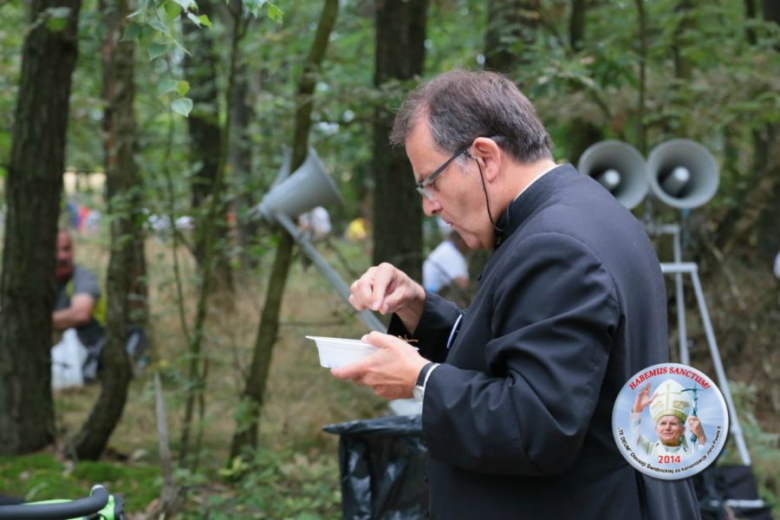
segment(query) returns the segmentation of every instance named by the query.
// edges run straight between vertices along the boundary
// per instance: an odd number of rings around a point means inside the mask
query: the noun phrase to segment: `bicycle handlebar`
[[[57,503],[4,506],[0,506],[0,519],[37,520],[58,520],[76,518],[92,515],[104,508],[108,502],[109,498],[108,490],[104,486],[97,485],[92,488],[90,497],[72,501],[66,501]]]

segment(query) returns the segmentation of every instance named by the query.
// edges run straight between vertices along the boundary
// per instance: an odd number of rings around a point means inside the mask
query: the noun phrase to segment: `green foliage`
[[[173,111],[187,118],[193,107],[193,103],[191,99],[182,97],[171,102],[171,107]]]
[[[233,414],[236,422],[236,433],[242,433],[255,424],[254,418],[257,414],[260,408],[257,402],[246,398],[243,398],[236,407]]]
[[[212,22],[207,15],[197,15],[198,8],[196,0],[141,0],[137,11],[130,16],[132,20],[125,31],[121,41],[136,41],[151,61],[163,58],[170,60],[178,58],[177,53],[188,53],[181,42],[180,30],[178,24],[179,20],[187,20],[199,27],[208,29],[212,28]],[[266,0],[245,0],[244,5],[252,16],[259,17],[264,6],[269,18],[278,23],[282,23],[283,13],[276,5]],[[193,107],[192,100],[184,96],[179,89],[157,88],[161,96],[177,92],[179,97],[170,101],[170,108],[177,114],[188,117]],[[166,78],[162,81],[174,82],[174,78]]]
[[[195,36],[212,35],[219,55],[217,89],[225,93],[232,20],[253,19],[238,49],[249,86],[250,116],[246,135],[231,138],[249,145],[252,155],[251,169],[243,176],[231,171],[226,201],[250,201],[235,214],[239,224],[251,220],[248,209],[267,192],[282,161],[282,147],[292,141],[296,86],[314,29],[323,2],[278,2],[246,0],[238,12],[220,1],[220,16],[201,15],[195,0],[141,0],[121,39],[136,43],[136,105],[140,143],[136,158],[144,178],[145,217],[204,217],[191,209],[191,183],[200,165],[190,159],[186,117],[193,109],[189,83],[181,78],[186,47],[182,42],[182,23],[198,26]],[[650,146],[671,137],[688,137],[705,143],[723,165],[720,191],[713,207],[736,206],[739,190],[750,184],[756,155],[752,137],[780,119],[778,25],[745,18],[743,1],[729,0],[698,1],[686,14],[677,9],[678,0],[646,1],[649,46],[645,125]],[[568,33],[569,2],[544,2],[534,44],[524,48],[523,61],[510,73],[532,100],[556,141],[556,159],[567,160],[573,120],[583,119],[597,125],[607,136],[636,142],[639,59],[635,2],[589,2],[585,39],[577,50],[570,48]],[[405,92],[418,80],[374,87],[374,1],[344,1],[317,84],[310,141],[336,180],[346,201],[343,208],[329,208],[337,232],[371,206],[372,126],[376,107],[398,108]],[[338,470],[334,453],[309,453],[298,438],[297,452],[290,447],[275,455],[269,448],[253,454],[250,462],[198,473],[178,472],[179,483],[198,486],[192,518],[338,518]],[[118,463],[77,464],[72,470],[49,454],[0,460],[0,489],[37,498],[82,496],[96,480],[108,480],[131,501],[130,511],[142,510],[159,491],[157,470]],[[80,17],[79,60],[71,95],[67,164],[82,173],[103,169],[103,119],[101,46],[104,33],[98,2],[86,0]],[[479,0],[444,0],[431,2],[427,24],[425,78],[455,67],[479,69],[483,61],[487,3]],[[20,1],[0,4],[0,178],[9,159],[23,38],[30,25],[27,5]],[[206,431],[231,424],[208,448],[216,451],[227,440],[236,420],[240,429],[253,410],[240,402],[240,382],[247,367],[238,350],[252,341],[219,328],[223,315],[217,314],[206,334],[212,366],[230,365],[218,384],[229,386],[219,403],[227,416],[203,421]],[[752,413],[747,413],[743,423],[764,497],[777,507],[780,461],[776,435],[762,432]],[[170,348],[161,356],[167,385],[179,394],[191,384],[186,375],[187,356],[179,349],[182,333],[177,323],[155,333],[155,343]],[[175,321],[174,281],[168,263],[164,274],[154,274],[154,297],[160,301],[156,319]],[[349,416],[365,413],[353,387],[327,381],[320,386]],[[260,265],[244,275],[252,279],[269,267],[264,261],[274,249],[274,236],[262,231],[246,251]],[[352,272],[368,267],[364,245],[355,243],[348,252]],[[156,265],[170,256],[171,230],[158,233]],[[299,414],[290,423],[297,425],[327,421],[333,412],[326,408],[323,417]],[[676,77],[675,51],[691,65],[691,78]],[[50,30],[59,30],[63,12],[54,11],[35,23],[45,23]],[[288,422],[272,422],[270,439],[287,435]],[[330,288],[315,287],[308,296],[318,302],[330,296]],[[309,299],[288,311],[294,320],[309,310]],[[191,269],[183,269],[185,288],[201,282]],[[227,120],[224,102],[211,114],[219,123]],[[757,390],[734,385],[737,400]],[[184,267],[191,267],[191,258],[183,247],[179,253]],[[344,306],[327,319],[348,320]],[[185,293],[185,313],[192,313],[192,293]],[[411,179],[398,179],[398,189],[412,189]],[[222,245],[236,257],[240,251],[234,242]],[[754,31],[757,43],[749,44],[744,32]],[[186,229],[178,239],[192,245]],[[310,271],[298,279],[317,279]],[[245,318],[253,326],[257,311]],[[289,404],[306,398],[295,394]],[[207,404],[216,391],[210,385]],[[732,148],[735,160],[725,161]]]
[[[255,17],[259,17],[261,14],[264,6],[266,9],[268,18],[277,23],[282,23],[283,19],[283,12],[274,4],[266,0],[243,0],[243,6]]]
[[[203,15],[197,16],[192,13],[187,13],[187,17],[194,23],[198,26],[204,26],[210,28],[213,26],[207,15]]]
[[[238,458],[229,469],[220,471],[221,475],[232,483],[230,490],[220,494],[211,494],[198,502],[202,503],[199,509],[188,514],[186,518],[209,518],[223,520],[244,518],[314,520],[341,518],[341,500],[339,470],[334,456],[314,451],[308,454],[296,453],[287,449],[277,452],[266,449],[258,449],[252,453],[249,464]]]
[[[70,12],[70,8],[64,7],[60,7],[56,8],[50,8],[43,12],[42,18],[44,18],[47,29],[52,32],[59,32],[65,29]]]

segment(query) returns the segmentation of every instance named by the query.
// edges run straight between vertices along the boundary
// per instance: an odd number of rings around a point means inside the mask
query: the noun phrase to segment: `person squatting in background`
[[[83,373],[85,380],[96,380],[97,376],[100,354],[104,340],[105,305],[97,278],[92,271],[75,263],[72,238],[67,231],[62,230],[58,232],[56,272],[55,276],[58,293],[52,317],[53,329],[61,334],[72,327],[76,330],[80,341],[87,351],[87,358],[84,364]]]

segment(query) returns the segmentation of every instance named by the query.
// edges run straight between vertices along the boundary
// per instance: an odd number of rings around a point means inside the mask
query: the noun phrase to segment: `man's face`
[[[488,248],[492,247],[494,239],[493,228],[488,217],[482,185],[474,160],[464,155],[450,163],[448,167],[426,189],[434,196],[432,201],[422,196],[423,209],[427,216],[439,216],[461,235],[463,239],[471,249]],[[422,120],[414,128],[407,138],[405,144],[406,151],[412,166],[416,182],[421,182],[448,160],[452,154],[443,153],[436,148],[426,120]],[[467,167],[462,167],[462,157],[467,161]]]
[[[685,428],[679,418],[670,415],[661,417],[656,424],[655,430],[662,444],[669,446],[678,446],[685,432]]]
[[[58,233],[57,250],[56,277],[58,282],[63,282],[70,278],[73,272],[73,254],[72,241],[68,234],[64,232]]]

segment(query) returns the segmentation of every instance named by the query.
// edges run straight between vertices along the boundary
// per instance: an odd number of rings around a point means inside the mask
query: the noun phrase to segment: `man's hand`
[[[656,396],[650,397],[651,384],[647,383],[640,391],[637,396],[634,405],[632,412],[636,413],[641,413],[646,407],[652,403]]]
[[[404,341],[396,337],[376,332],[372,332],[362,338],[363,342],[368,343],[380,348],[381,350],[362,360],[343,367],[332,369],[332,374],[339,379],[351,380],[372,388],[375,394],[388,400],[412,397],[412,391],[421,370],[429,361],[424,358],[412,347]]]
[[[689,430],[695,435],[698,440],[698,444],[706,444],[706,436],[703,429],[700,419],[696,416],[690,416],[687,421]]]
[[[421,285],[415,282],[404,273],[389,263],[383,263],[378,266],[372,267],[350,286],[351,294],[348,301],[359,311],[369,309],[383,314],[396,313],[411,333],[416,329],[423,312],[425,300],[425,292]]]

